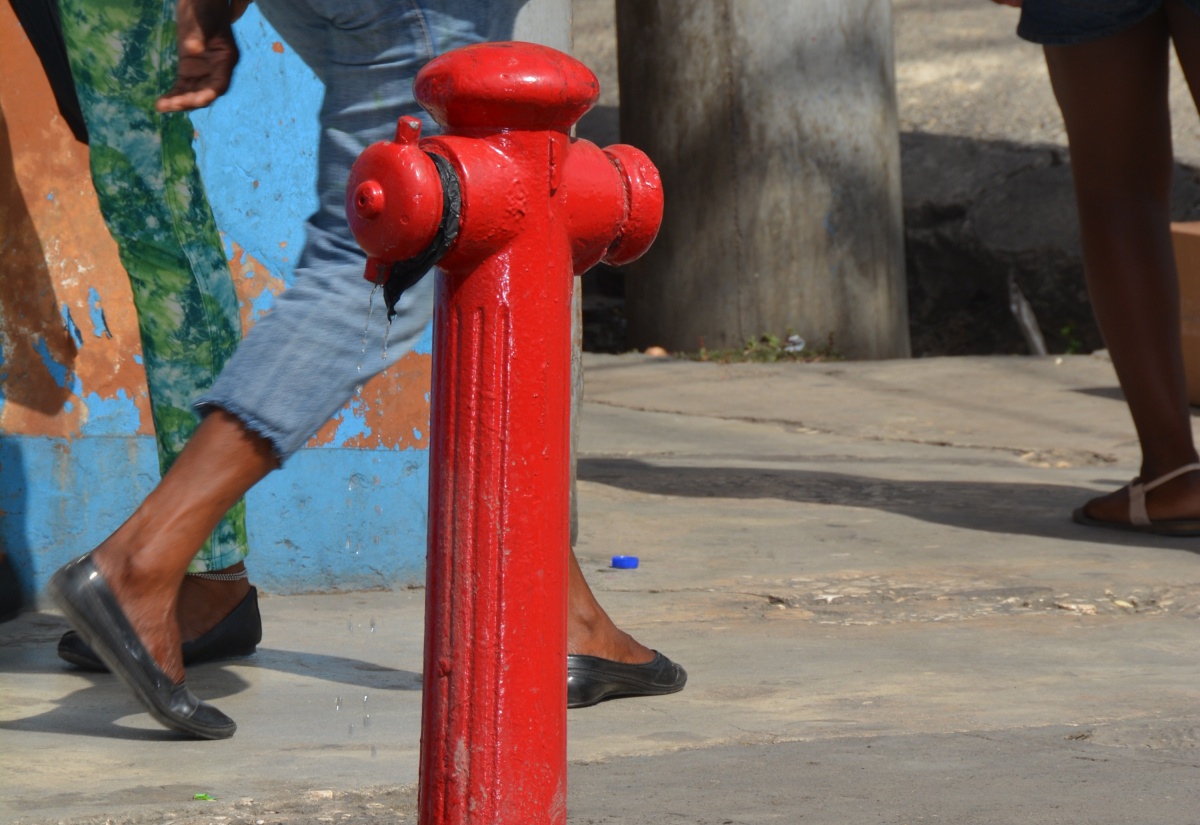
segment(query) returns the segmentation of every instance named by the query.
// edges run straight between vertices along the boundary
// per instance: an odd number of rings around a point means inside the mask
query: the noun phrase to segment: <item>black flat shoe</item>
[[[686,670],[655,650],[655,657],[649,662],[642,664],[627,664],[592,656],[571,654],[567,655],[568,673],[568,708],[588,707],[610,698],[663,695],[681,691],[687,682]]]
[[[85,555],[60,568],[49,581],[47,591],[98,657],[134,694],[156,720],[167,727],[203,739],[221,739],[233,736],[237,724],[222,712],[194,696],[184,682],[173,683],[153,659],[132,627],[90,556]]]
[[[252,655],[262,637],[261,617],[258,606],[256,588],[251,587],[249,592],[234,610],[207,632],[194,640],[182,642],[182,654],[185,667],[203,663]],[[72,630],[66,632],[59,640],[57,651],[60,658],[81,669],[100,672],[107,672],[105,665],[77,632]]]

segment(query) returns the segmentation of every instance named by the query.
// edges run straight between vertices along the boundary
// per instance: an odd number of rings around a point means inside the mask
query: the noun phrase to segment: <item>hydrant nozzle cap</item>
[[[371,220],[383,213],[386,205],[386,198],[382,186],[375,180],[368,180],[358,186],[353,197],[355,213],[364,220]]]
[[[436,236],[442,218],[443,202],[442,186],[436,165],[417,143],[420,133],[420,122],[413,118],[402,118],[397,128],[397,140],[376,143],[364,150],[352,167],[346,191],[345,211],[355,239],[370,258],[392,263],[410,259],[425,250]]]

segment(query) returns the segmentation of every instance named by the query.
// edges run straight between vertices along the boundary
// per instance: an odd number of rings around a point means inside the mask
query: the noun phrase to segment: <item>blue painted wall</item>
[[[285,469],[268,477],[247,496],[248,531],[252,553],[248,562],[254,582],[270,592],[371,589],[422,580],[426,523],[427,452],[418,450],[356,450],[317,448],[300,451]],[[146,436],[87,437],[73,440],[28,436],[0,438],[0,507],[5,513],[0,536],[29,592],[39,591],[55,568],[76,555],[99,544],[135,508],[159,479],[154,439]]]
[[[235,28],[242,53],[230,91],[212,106],[191,115],[198,134],[195,144],[197,157],[218,225],[226,238],[239,244],[252,256],[282,276],[289,286],[292,281],[292,266],[304,243],[303,222],[316,209],[316,152],[319,134],[318,113],[324,90],[322,84],[251,5]]]

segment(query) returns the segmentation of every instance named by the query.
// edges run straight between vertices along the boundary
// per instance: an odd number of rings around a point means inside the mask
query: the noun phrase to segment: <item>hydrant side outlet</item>
[[[347,186],[346,211],[351,230],[370,260],[364,278],[379,283],[387,274],[384,263],[412,258],[428,247],[436,234],[442,218],[443,192],[436,165],[419,146],[420,122],[414,118],[402,118],[396,134],[404,140],[395,142],[382,141],[367,148],[353,165]]]
[[[604,260],[611,265],[618,266],[630,263],[645,254],[656,238],[662,222],[665,205],[665,197],[659,172],[645,152],[628,145],[618,144],[606,148],[604,152],[620,172],[624,185],[626,212],[617,238],[604,256]]]

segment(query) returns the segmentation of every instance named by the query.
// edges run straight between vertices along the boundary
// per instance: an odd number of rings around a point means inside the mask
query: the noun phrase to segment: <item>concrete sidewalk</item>
[[[619,623],[689,668],[690,685],[676,697],[614,702],[570,713],[570,823],[623,823],[1127,823],[1196,825],[1200,812],[1200,540],[1143,539],[1072,525],[1069,512],[1090,494],[1123,484],[1137,471],[1137,446],[1109,364],[1100,357],[936,359],[896,362],[724,366],[631,356],[588,356],[580,489],[583,538],[578,550],[586,573]],[[238,720],[240,732],[227,742],[181,742],[150,721],[111,678],[84,675],[61,666],[53,651],[64,621],[49,610],[0,626],[0,818],[9,823],[415,822],[423,590],[283,597],[264,595],[265,644],[248,660],[192,669],[192,687]],[[613,552],[641,556],[637,571],[608,570]]]

